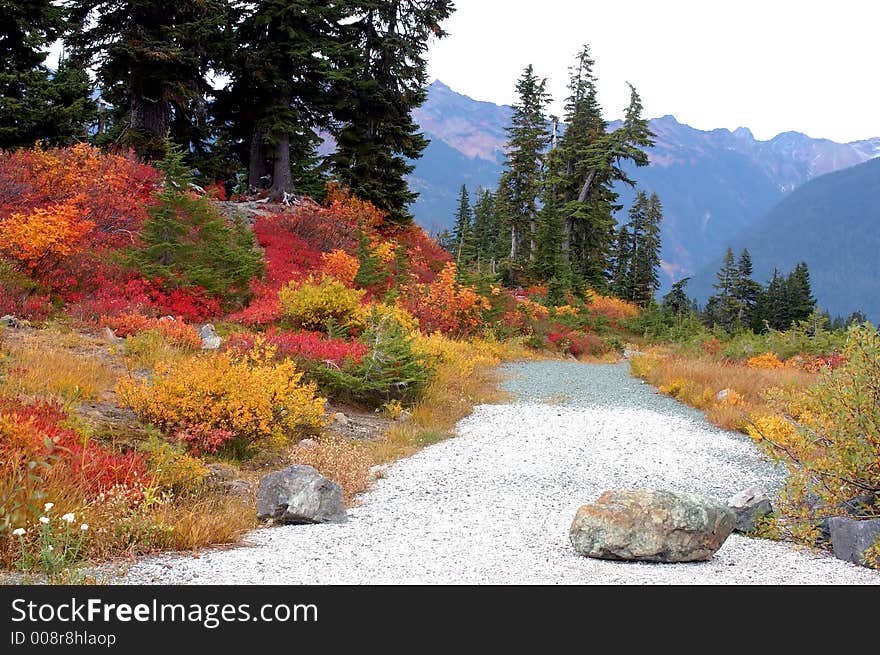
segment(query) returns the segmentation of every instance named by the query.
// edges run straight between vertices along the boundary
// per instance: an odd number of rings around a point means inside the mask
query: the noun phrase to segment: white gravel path
[[[609,488],[653,488],[698,492],[725,498],[755,482],[775,490],[780,478],[745,437],[713,428],[695,412],[657,394],[627,376],[625,367],[538,361],[509,367],[520,376],[507,385],[521,399],[515,404],[480,406],[459,425],[459,437],[429,447],[412,457],[394,464],[351,513],[347,524],[273,527],[249,533],[246,547],[205,552],[197,559],[187,555],[148,558],[131,567],[126,576],[109,580],[114,583],[209,584],[761,584],[880,584],[880,574],[790,545],[732,535],[710,562],[682,564],[621,563],[588,559],[575,554],[568,540],[568,528],[577,508]],[[536,402],[546,396],[556,398],[557,405]]]

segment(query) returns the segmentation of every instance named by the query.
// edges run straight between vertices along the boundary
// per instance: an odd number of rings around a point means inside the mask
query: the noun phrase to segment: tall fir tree
[[[733,330],[738,321],[740,314],[741,305],[737,296],[739,272],[732,249],[728,247],[721,267],[716,276],[717,281],[713,285],[717,292],[707,301],[706,314],[707,322],[729,332]]]
[[[628,299],[643,307],[651,303],[659,286],[658,270],[660,265],[660,227],[662,220],[662,208],[658,196],[653,193],[649,196],[643,192],[639,192],[633,208],[639,208],[631,214],[632,238],[632,252],[630,258],[630,271],[628,277]]]
[[[116,125],[114,138],[135,148],[139,155],[149,160],[162,159],[167,136],[191,149],[192,125],[208,120],[206,96],[211,92],[208,75],[216,61],[228,4],[225,0],[186,0],[170,3],[151,0],[71,0],[72,15],[80,27],[70,40],[74,49],[84,54],[95,66],[102,97],[116,108]],[[172,130],[172,124],[178,127],[178,134]]]
[[[464,268],[473,261],[476,255],[473,222],[473,214],[466,185],[463,184],[460,189],[459,202],[455,215],[452,236],[454,247],[452,254],[458,267],[459,275],[461,275]]]
[[[562,188],[561,201],[563,216],[563,257],[575,274],[596,290],[605,291],[608,287],[607,273],[615,239],[615,222],[613,214],[619,207],[613,185],[618,182],[633,185],[633,181],[625,173],[623,165],[630,162],[638,166],[648,165],[648,158],[645,149],[653,145],[652,134],[642,114],[641,100],[633,86],[623,125],[609,135],[597,98],[595,78],[589,48],[585,46],[578,55],[570,80],[565,119],[568,126],[559,146],[564,163],[564,178],[552,181]]]
[[[415,167],[409,162],[420,157],[429,141],[419,132],[411,112],[426,100],[427,65],[426,54],[430,39],[446,36],[440,24],[455,10],[451,0],[346,0],[349,16],[341,25],[341,47],[334,65],[333,112],[334,123],[331,132],[336,141],[337,149],[330,159],[334,175],[357,196],[369,201],[387,213],[387,221],[405,225],[413,221],[407,206],[418,196],[408,186],[406,177]]]
[[[524,268],[523,263],[535,257],[535,243],[539,204],[543,183],[544,154],[550,139],[545,111],[550,96],[546,93],[546,80],[536,77],[533,67],[529,64],[516,84],[518,99],[514,105],[510,124],[507,128],[506,160],[499,184],[497,208],[509,242],[508,265],[511,281],[515,281],[519,271]]]
[[[71,30],[66,9],[60,3],[49,0],[23,0],[0,3],[0,127],[0,148],[10,149],[22,146],[31,146],[37,141],[53,144],[63,144],[87,138],[89,125],[95,118],[96,106],[90,95],[90,82],[83,63],[68,55],[61,53],[58,66],[54,72],[49,69],[46,62],[49,47]]]
[[[260,0],[244,15],[236,32],[239,47],[232,60],[232,82],[227,91],[225,101],[234,107],[236,121],[246,127],[248,178],[248,186],[253,189],[268,189],[270,200],[282,200],[296,191],[315,192],[314,172],[318,165],[316,150],[320,142],[315,130],[330,128],[332,62],[338,57],[340,22],[346,16],[345,3],[328,3],[318,0]]]
[[[496,264],[500,257],[499,252],[499,244],[501,234],[498,217],[495,207],[495,194],[489,189],[477,189],[476,198],[473,204],[475,249],[478,267],[491,273],[496,273]]]
[[[630,278],[632,251],[632,236],[626,223],[620,225],[616,234],[612,254],[612,265],[611,290],[614,295],[620,298],[627,298],[630,285]]]
[[[740,255],[737,265],[737,275],[735,285],[735,296],[739,306],[737,319],[742,326],[753,326],[752,316],[755,310],[761,288],[759,284],[752,279],[753,267],[749,250],[744,248]]]
[[[661,307],[663,311],[675,316],[679,316],[693,310],[693,304],[688,297],[684,289],[690,280],[690,277],[685,277],[673,284],[669,292],[663,296],[661,303]]]
[[[807,320],[816,309],[816,301],[812,294],[809,272],[806,262],[799,262],[786,280],[786,296],[789,316],[788,317],[789,323]]]

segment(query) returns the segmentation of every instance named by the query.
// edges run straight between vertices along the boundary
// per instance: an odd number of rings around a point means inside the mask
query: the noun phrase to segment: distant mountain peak
[[[737,128],[733,131],[733,135],[738,138],[752,141],[756,140],[752,132],[749,128],[741,126]]]

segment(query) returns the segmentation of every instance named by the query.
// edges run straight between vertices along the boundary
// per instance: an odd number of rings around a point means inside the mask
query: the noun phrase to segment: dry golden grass
[[[324,476],[333,480],[340,484],[344,490],[346,503],[351,506],[355,495],[365,491],[371,483],[370,469],[374,463],[365,445],[337,435],[328,434],[320,437],[312,448],[298,447],[293,449],[290,458],[293,463],[311,466]]]
[[[31,332],[27,338],[14,341],[7,338],[2,344],[2,352],[8,356],[4,385],[6,394],[21,394],[33,396],[59,397],[67,401],[95,399],[112,388],[116,375],[105,359],[95,353],[93,341],[86,339],[78,340],[69,335],[51,329]]]
[[[744,431],[748,425],[747,416],[771,413],[763,393],[772,388],[803,388],[813,384],[817,376],[798,369],[786,368],[753,368],[741,363],[721,361],[707,357],[687,357],[653,352],[631,360],[631,369],[634,374],[655,386],[662,392],[705,412],[709,420],[722,428]],[[726,399],[718,401],[717,396],[719,392],[726,389],[732,390]]]
[[[246,531],[255,527],[257,523],[253,508],[254,499],[227,495],[207,489],[195,495],[177,497],[148,495],[149,501],[132,504],[123,498],[115,498],[112,493],[100,502],[86,502],[83,498],[81,487],[76,479],[51,478],[39,486],[44,493],[39,502],[54,502],[51,514],[56,519],[69,511],[75,514],[76,526],[82,523],[88,524],[81,558],[88,560],[104,560],[169,550],[196,550],[215,545],[237,543]],[[0,568],[16,568],[20,555],[20,541],[6,532],[0,540]],[[39,533],[38,515],[34,514],[17,526],[27,528],[27,539],[34,541]]]

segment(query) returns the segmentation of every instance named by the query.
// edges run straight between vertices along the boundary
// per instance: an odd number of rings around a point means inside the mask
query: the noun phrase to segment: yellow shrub
[[[570,305],[562,305],[554,308],[554,314],[557,316],[577,316],[579,312],[578,308]]]
[[[117,384],[117,392],[139,417],[167,431],[175,431],[191,427],[230,433],[238,454],[258,443],[281,445],[298,435],[313,432],[325,424],[324,413],[325,399],[315,397],[316,385],[299,383],[303,374],[297,372],[293,361],[272,362],[272,348],[265,348],[262,352],[239,357],[223,352],[194,357],[177,363],[157,365],[154,377],[147,382],[128,378]]]
[[[784,447],[799,435],[797,431],[792,423],[784,417],[772,415],[762,416],[752,418],[746,429],[748,435],[752,437],[755,441],[760,441],[766,439],[780,446]]]
[[[391,319],[398,323],[405,331],[410,332],[416,329],[419,325],[419,321],[403,308],[396,305],[390,305],[382,303],[372,303],[359,307],[355,315],[354,324],[364,330],[370,323],[373,311],[375,311],[377,320]]]
[[[340,281],[330,276],[325,276],[319,282],[310,276],[305,282],[300,284],[293,282],[282,288],[279,293],[282,315],[289,319],[296,327],[309,330],[326,331],[328,319],[340,326],[350,326],[356,319],[365,290],[349,289]]]
[[[687,386],[687,381],[680,379],[674,379],[667,383],[660,386],[659,391],[663,394],[675,397],[680,396]]]

